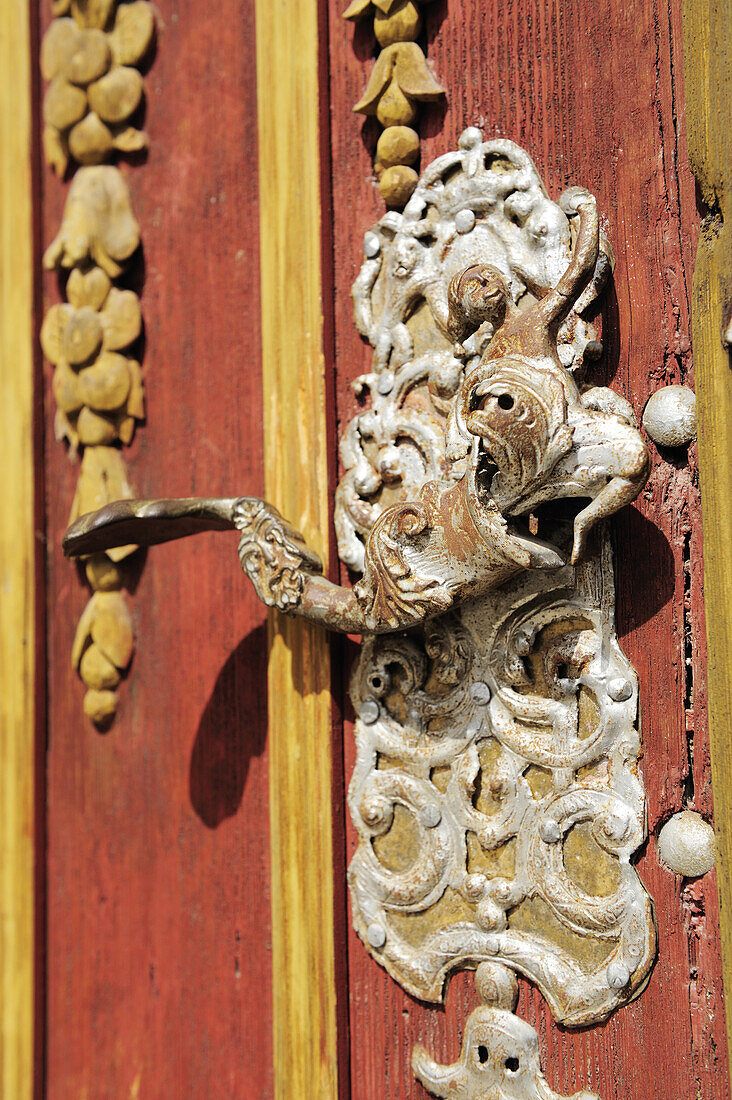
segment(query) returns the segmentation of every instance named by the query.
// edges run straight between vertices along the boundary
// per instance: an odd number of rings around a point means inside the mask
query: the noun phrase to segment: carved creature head
[[[566,422],[566,396],[560,381],[553,374],[532,372],[530,363],[518,358],[504,358],[479,365],[465,380],[458,397],[458,417],[469,435],[475,436],[473,473],[475,490],[479,501],[485,501],[489,495],[503,513],[520,512],[522,502],[539,483],[550,475],[555,465],[572,447],[572,433]]]
[[[429,1057],[421,1047],[414,1048],[413,1071],[425,1088],[435,1096],[452,1100],[563,1100],[548,1087],[541,1072],[537,1034],[531,1026],[508,1011],[486,1007],[481,1007],[473,1011],[466,1026],[459,1060],[451,1065],[441,1065]],[[581,1092],[573,1100],[598,1100],[593,1094]]]
[[[510,302],[508,289],[504,277],[497,268],[486,264],[475,264],[459,272],[451,279],[448,289],[448,303],[449,309],[448,332],[455,341],[461,342],[486,321],[490,321],[496,331],[503,322]]]

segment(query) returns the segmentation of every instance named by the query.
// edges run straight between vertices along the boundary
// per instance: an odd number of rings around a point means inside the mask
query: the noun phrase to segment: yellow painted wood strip
[[[326,560],[329,524],[321,293],[317,6],[314,0],[256,0],[257,47],[265,493]],[[337,1095],[337,1058],[332,874],[330,665],[328,642],[323,631],[273,613],[270,619],[269,702],[269,747],[272,874],[274,1062],[276,1100],[333,1099]]]
[[[683,0],[684,70],[690,162],[711,215],[703,223],[694,271],[692,312],[695,383],[698,406],[698,427],[704,540],[705,606],[708,647],[708,694],[715,816],[719,853],[717,865],[721,913],[728,1041],[732,1056],[732,753],[729,746],[732,735],[732,487],[732,360],[721,339],[725,320],[732,328],[732,71],[729,60],[732,49],[732,7],[714,0]]]
[[[0,497],[0,928],[0,1095],[3,1100],[30,1100],[33,1086],[34,879],[33,799],[34,787],[34,538],[32,425],[33,393],[32,297],[33,277],[30,150],[31,130],[29,13],[26,0],[4,0],[0,7],[0,272],[0,378],[3,384],[0,405],[0,456],[4,481]]]

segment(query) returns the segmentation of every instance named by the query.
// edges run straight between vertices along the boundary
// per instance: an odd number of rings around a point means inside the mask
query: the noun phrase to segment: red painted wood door
[[[231,543],[213,534],[155,549],[133,592],[138,647],[115,723],[107,734],[98,734],[82,716],[80,688],[67,670],[76,621],[87,599],[83,587],[59,550],[77,479],[53,441],[53,402],[46,401],[48,727],[46,800],[45,1093],[52,1100],[135,1097],[262,1098],[273,1096],[265,614],[233,565]],[[594,378],[623,392],[639,411],[658,385],[694,381],[688,296],[700,218],[685,148],[679,2],[503,5],[466,0],[435,0],[424,8],[424,44],[447,93],[447,105],[421,114],[422,166],[451,147],[468,124],[513,138],[530,152],[553,198],[574,181],[591,188],[608,217],[618,266],[600,318],[605,352]],[[130,275],[143,304],[147,401],[154,414],[127,453],[130,476],[140,496],[263,492],[254,1],[159,0],[160,42],[147,78],[149,153],[144,166],[124,165],[144,235],[144,257]],[[705,717],[705,661],[698,478],[694,445],[681,461],[655,451],[653,472],[641,500],[614,521],[620,642],[639,675],[650,839],[638,863],[640,874],[655,902],[661,952],[646,992],[602,1027],[575,1034],[555,1026],[543,1000],[524,982],[518,1011],[539,1030],[545,1076],[560,1093],[592,1088],[606,1100],[722,1100],[729,1095],[715,877],[686,883],[661,868],[654,842],[669,814],[688,805],[711,817],[712,799]],[[370,32],[343,22],[340,2],[329,0],[320,88],[330,121],[323,189],[326,302],[333,302],[325,354],[334,400],[326,415],[335,431],[356,408],[349,382],[369,368],[370,354],[353,327],[350,287],[360,265],[362,234],[384,211],[371,174],[377,130],[354,114],[376,51]],[[340,1092],[357,1100],[422,1097],[410,1068],[411,1048],[419,1040],[443,1061],[454,1061],[473,996],[469,975],[453,978],[444,1011],[426,1007],[403,992],[367,955],[354,932],[339,945]],[[66,191],[44,174],[39,188],[40,232],[46,243],[56,234]],[[336,820],[337,875],[343,876],[356,838]],[[355,759],[348,712],[340,742],[347,776]],[[61,298],[63,286],[51,275],[43,283],[44,309]],[[333,916],[339,935],[350,922],[341,903]],[[39,4],[39,30],[51,14]]]
[[[215,534],[162,548],[141,572],[132,602],[138,644],[114,725],[106,734],[97,733],[81,711],[82,687],[69,670],[70,645],[88,593],[59,549],[78,475],[53,443],[53,401],[46,402],[46,479],[48,562],[48,633],[46,1086],[48,1098],[219,1097],[272,1095],[268,805],[265,612],[232,567],[233,545]],[[123,165],[143,239],[143,257],[129,275],[141,296],[145,327],[144,371],[149,419],[126,454],[131,481],[140,495],[227,493],[233,484],[255,494],[263,490],[254,4],[246,0],[205,7],[187,1],[159,5],[158,49],[146,75],[149,153],[143,164]],[[43,176],[42,237],[47,244],[57,231],[67,190],[48,173]],[[46,304],[61,298],[55,275],[44,282]],[[38,16],[44,27],[51,18],[50,5],[42,4]]]
[[[593,379],[628,396],[639,415],[652,391],[671,382],[693,385],[689,291],[700,218],[685,143],[680,3],[597,3],[508,5],[439,1],[424,8],[427,53],[447,91],[447,110],[428,108],[421,113],[422,165],[452,147],[465,125],[481,125],[486,136],[510,136],[531,154],[552,198],[579,180],[593,192],[606,215],[618,266],[600,318],[605,352]],[[689,805],[711,817],[712,797],[706,718],[701,519],[696,448],[681,458],[653,449],[653,471],[640,500],[614,520],[619,643],[638,672],[650,840],[637,863],[640,874],[655,903],[661,950],[647,990],[603,1026],[576,1034],[556,1026],[541,996],[524,983],[517,1010],[539,1029],[546,1079],[562,1095],[587,1087],[606,1100],[729,1096],[715,876],[687,884],[660,867],[655,843],[660,827],[673,812]],[[476,1002],[469,974],[453,979],[444,1012],[427,1009],[404,993],[367,956],[353,933],[349,941],[351,1083],[355,1097],[424,1095],[412,1079],[409,1052],[421,1041],[441,1063],[456,1060],[463,1021]],[[336,368],[339,422],[347,422],[356,406],[347,382],[368,368],[369,354],[354,330],[347,290],[361,263],[354,242],[354,224],[369,226],[383,209],[369,176],[369,157],[379,128],[355,124],[347,109],[361,94],[372,44],[368,36],[347,34],[335,17],[330,29],[334,217]],[[347,775],[355,757],[347,727],[344,743]]]

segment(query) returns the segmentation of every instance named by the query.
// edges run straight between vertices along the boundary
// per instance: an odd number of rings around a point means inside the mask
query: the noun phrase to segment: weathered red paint
[[[447,109],[432,106],[420,116],[422,166],[453,145],[465,125],[482,125],[486,136],[510,136],[530,152],[553,198],[572,182],[592,189],[606,217],[617,258],[614,286],[606,295],[601,320],[606,351],[593,376],[630,397],[639,415],[650,393],[668,382],[694,382],[690,342],[689,292],[698,219],[692,175],[685,155],[680,2],[661,7],[651,0],[631,5],[614,0],[580,4],[486,5],[477,0],[438,0],[424,8],[426,51],[447,91]],[[620,641],[638,673],[651,839],[639,861],[640,874],[655,901],[661,951],[647,991],[602,1027],[579,1033],[556,1028],[540,995],[524,983],[518,1009],[539,1029],[548,1081],[562,1093],[590,1087],[607,1100],[726,1098],[729,1094],[715,873],[688,887],[659,865],[654,842],[661,824],[686,803],[710,815],[711,789],[705,714],[705,655],[701,563],[701,522],[695,445],[685,454],[661,454],[651,446],[655,467],[638,504],[614,519]],[[384,210],[371,173],[378,126],[348,112],[365,85],[375,46],[366,20],[354,30],[340,19],[340,5],[333,0],[330,32],[333,156],[336,363],[340,421],[347,422],[355,406],[347,382],[369,368],[370,353],[354,331],[348,290],[361,262],[359,236]],[[426,1008],[402,992],[369,957],[353,933],[349,941],[351,1076],[354,1097],[422,1098],[423,1092],[412,1080],[409,1055],[414,1042],[423,1042],[441,1062],[457,1058],[461,1026],[475,999],[469,974],[453,979],[444,1012]],[[345,732],[346,774],[354,763],[350,729]]]
[[[268,788],[266,741],[266,631],[263,611],[237,569],[235,536],[210,535],[150,551],[132,600],[138,645],[115,725],[103,737],[82,717],[82,686],[69,666],[70,643],[86,594],[73,565],[61,557],[60,538],[66,525],[77,474],[53,439],[50,385],[47,390],[47,487],[49,671],[47,921],[47,1094],[50,1100],[144,1097],[267,1097],[272,1091]],[[149,157],[124,168],[142,233],[144,260],[132,273],[141,292],[145,331],[144,363],[148,419],[127,454],[131,481],[140,494],[261,493],[263,485],[259,307],[256,101],[253,2],[228,0],[204,8],[190,0],[159,0],[158,50],[147,74],[146,129],[151,140]],[[42,233],[46,244],[57,232],[67,185],[43,171]],[[58,297],[55,276],[46,277],[46,306]],[[44,3],[40,18],[47,23],[51,6]]]

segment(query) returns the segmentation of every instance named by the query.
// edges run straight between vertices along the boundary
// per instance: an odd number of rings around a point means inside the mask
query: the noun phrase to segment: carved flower
[[[155,27],[152,5],[146,0],[118,4],[118,0],[64,0],[54,6],[56,17],[48,28],[41,47],[41,67],[44,78],[49,82],[43,107],[45,125],[43,139],[46,162],[60,175],[66,170],[70,154],[81,165],[102,164],[115,150],[129,152],[146,148],[147,136],[128,122],[142,100],[144,81],[137,68],[150,47]]]
[[[129,444],[134,433],[135,422],[144,416],[143,388],[140,364],[123,352],[139,337],[141,330],[141,314],[138,297],[133,292],[112,286],[109,278],[100,267],[74,268],[67,285],[68,302],[51,307],[44,320],[41,332],[41,342],[45,355],[54,366],[53,390],[57,405],[57,436],[68,439],[73,447],[103,445],[119,440]]]
[[[110,278],[116,278],[122,273],[139,245],[140,239],[139,226],[133,214],[128,188],[120,171],[115,166],[97,166],[79,169],[70,187],[59,232],[44,253],[43,265],[48,270],[81,266],[90,261],[100,266]]]
[[[414,102],[435,100],[444,94],[444,90],[434,77],[419,46],[413,42],[400,42],[386,47],[377,58],[366,90],[362,98],[354,107],[354,111],[368,115],[375,114],[383,127],[398,126],[408,126],[416,119],[417,111]]]
[[[421,30],[422,18],[417,5],[426,0],[353,0],[344,14],[344,18],[356,21],[373,14],[375,35],[381,46],[385,47],[396,42],[414,41]]]

